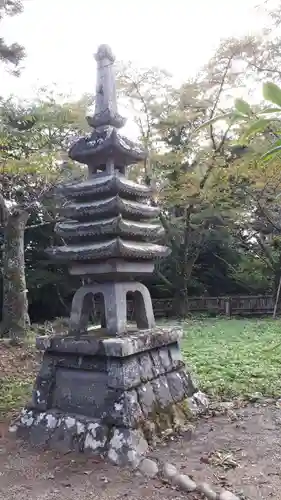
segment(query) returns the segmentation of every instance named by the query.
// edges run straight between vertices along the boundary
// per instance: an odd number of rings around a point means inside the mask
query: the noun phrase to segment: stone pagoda
[[[70,158],[88,166],[88,179],[82,182],[66,184],[62,189],[67,201],[61,210],[63,221],[57,224],[56,231],[63,239],[64,245],[48,250],[54,259],[67,263],[71,274],[80,276],[87,284],[80,287],[73,298],[68,336],[41,337],[37,339],[37,347],[44,352],[42,365],[36,380],[31,401],[22,412],[12,429],[35,445],[45,445],[65,451],[74,450],[106,455],[113,463],[137,465],[155,439],[168,429],[177,429],[185,424],[187,409],[186,398],[196,392],[190,377],[185,371],[178,344],[181,334],[180,328],[156,328],[149,290],[136,279],[152,272],[155,259],[167,256],[169,249],[157,243],[162,231],[157,219],[158,209],[151,201],[151,188],[128,180],[128,166],[146,159],[146,152],[117,132],[126,121],[118,114],[114,70],[114,58],[108,45],[101,45],[96,55],[97,67],[95,114],[86,118],[93,132],[78,140],[69,151]],[[101,328],[88,330],[89,317],[95,312],[95,300],[101,297],[102,311]],[[133,297],[136,328],[127,324],[127,294]]]

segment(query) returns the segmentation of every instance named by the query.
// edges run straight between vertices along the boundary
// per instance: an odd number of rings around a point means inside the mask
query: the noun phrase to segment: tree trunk
[[[186,318],[188,314],[189,310],[189,300],[187,288],[183,289],[181,289],[176,292],[175,297],[175,314],[181,318]]]
[[[3,302],[1,335],[10,337],[14,341],[24,337],[27,329],[30,324],[28,312],[28,305],[26,284],[25,271],[24,248],[24,234],[25,228],[28,218],[28,213],[24,211],[9,214],[5,225],[4,232],[3,265]]]
[[[279,300],[281,288],[281,277],[280,275],[278,286],[276,295],[275,300],[273,315],[273,319],[276,319],[277,311]]]

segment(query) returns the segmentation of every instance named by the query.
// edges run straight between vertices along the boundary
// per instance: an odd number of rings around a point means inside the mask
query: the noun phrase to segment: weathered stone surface
[[[178,327],[156,327],[152,330],[146,331],[140,331],[135,333],[129,334],[125,337],[121,339],[119,338],[109,338],[104,340],[103,343],[106,355],[120,357],[127,356],[151,350],[152,349],[165,346],[177,342],[182,336],[182,329]]]
[[[184,388],[185,396],[189,397],[193,396],[196,390],[195,385],[194,387],[193,381],[190,374],[188,373],[184,370],[180,370],[179,373],[180,373]],[[198,399],[198,404],[206,404],[204,403],[199,400]]]
[[[163,367],[161,363],[161,360],[159,356],[159,351],[158,349],[154,349],[152,350],[151,350],[150,354],[152,361],[152,370],[154,377],[157,377],[165,373],[165,369]]]
[[[208,500],[217,500],[217,495],[216,493],[211,487],[208,483],[199,483],[197,486],[197,490],[199,491],[206,496]]]
[[[39,413],[32,410],[23,410],[21,414],[12,427],[12,432],[16,432],[17,436],[28,440],[33,446],[37,446],[39,447],[46,444],[50,439],[55,429],[58,424],[58,420],[56,416],[52,414],[48,414],[44,412]]]
[[[145,353],[141,353],[138,357],[138,359],[140,374],[140,378],[142,382],[146,382],[153,379],[154,377],[152,366],[152,360],[150,355],[149,352],[143,352]]]
[[[138,398],[136,390],[130,390],[122,393],[120,397],[115,399],[111,406],[108,407],[107,412],[107,416],[105,417],[105,421],[115,426],[134,428],[134,427],[138,427],[143,419],[143,414],[140,406],[138,402]]]
[[[107,372],[107,361],[106,357],[101,357],[84,355],[76,354],[78,355],[72,354],[68,354],[68,353],[64,356],[58,353],[52,353],[53,362],[57,370],[58,367],[63,368],[75,369],[85,371],[103,372]]]
[[[180,368],[184,366],[184,362],[183,362],[178,341],[180,339],[175,339],[175,341],[169,347],[169,352],[171,360],[172,368],[176,369]]]
[[[219,496],[219,500],[240,500],[238,496],[237,496],[231,492],[226,490],[225,490],[221,492]]]
[[[108,335],[114,336],[124,334],[127,330],[127,294],[132,292],[135,303],[135,317],[138,328],[143,330],[155,328],[155,323],[154,316],[150,294],[146,286],[138,282],[127,281],[121,282],[115,280],[103,283],[84,285],[77,290],[73,298],[71,312],[69,333],[78,337],[83,335],[87,330],[90,316],[93,312],[94,308],[94,301],[96,296],[102,294],[104,303],[104,308],[105,328]],[[81,246],[81,252],[85,252],[85,256],[82,257],[82,261],[96,258],[100,260],[104,250],[106,259],[109,257],[119,257],[119,253],[127,242],[123,242],[117,237],[112,243],[112,249],[113,255],[110,254],[106,255],[110,248],[111,240],[107,242],[88,244]],[[79,254],[73,249],[78,247],[58,247],[56,252],[64,252],[70,260],[79,261]],[[146,243],[142,245],[138,243],[135,250],[140,252],[140,257],[146,252],[145,247]],[[129,244],[128,253],[133,250],[134,246]],[[100,200],[97,203],[97,207],[103,206]],[[125,254],[120,254],[120,257],[125,257]],[[157,245],[154,245],[156,251]]]
[[[146,384],[142,384],[137,390],[138,394],[138,399],[143,413],[145,417],[149,416],[153,411],[156,405],[156,397],[151,383],[147,382]]]
[[[107,383],[108,378],[106,373],[92,372],[62,368],[58,368],[56,374],[55,383],[52,392],[52,403],[53,407],[58,409],[63,412],[68,413],[77,413],[94,418],[101,418],[103,414],[107,412],[107,409],[111,402],[115,401],[118,394],[115,390],[108,388]]]
[[[179,475],[174,476],[172,482],[173,480],[173,484],[177,485],[178,487],[184,491],[189,492],[195,491],[196,489],[196,484],[189,476],[181,474],[177,474]]]
[[[169,481],[171,481],[174,477],[178,475],[178,472],[176,467],[171,464],[167,463],[166,462],[163,466],[162,473],[164,478],[165,478]]]
[[[148,477],[152,478],[156,476],[158,476],[157,475],[159,471],[157,463],[153,460],[146,458],[142,460],[139,466],[139,469],[142,474]]]
[[[199,413],[203,413],[208,409],[209,405],[209,401],[207,397],[203,392],[199,391],[192,393],[192,397],[193,401],[197,404],[197,406]]]
[[[148,444],[143,435],[141,431],[122,428],[115,428],[111,439],[108,446],[108,457],[111,462],[117,465],[130,465],[136,467],[138,466],[141,460],[148,451]]]
[[[49,443],[50,447],[59,451],[59,452],[66,453],[73,451],[83,451],[84,430],[80,433],[77,432],[77,427],[75,418],[71,416],[66,416],[59,419],[58,424],[51,436]]]
[[[166,373],[172,369],[172,364],[168,348],[166,346],[159,349],[158,352],[162,367],[164,369],[162,373]]]
[[[174,401],[176,402],[181,401],[184,399],[185,395],[185,388],[181,373],[177,372],[179,371],[173,371],[175,372],[168,373],[166,376],[171,395]]]
[[[39,411],[43,411],[47,410],[50,394],[51,389],[54,383],[55,373],[55,365],[54,361],[51,356],[45,353],[41,367],[35,381],[35,386],[32,393],[32,406]]]
[[[165,408],[170,405],[173,401],[169,388],[168,381],[167,383],[167,379],[165,376],[161,376],[151,382],[156,398],[157,406],[158,404],[160,408]]]
[[[87,425],[84,443],[84,448],[85,452],[90,452],[98,455],[104,453],[107,440],[108,436],[108,429],[106,426],[102,425],[98,422],[92,422]]]
[[[92,355],[112,357],[124,357],[143,352],[148,351],[152,349],[170,345],[169,350],[174,369],[183,365],[181,356],[177,342],[182,336],[182,329],[174,326],[172,327],[155,327],[153,330],[129,332],[124,337],[109,337],[104,330],[94,335],[88,334],[77,339],[69,336],[65,337],[60,336],[48,337],[38,337],[36,340],[36,347],[40,350],[61,353],[77,354],[90,356]]]
[[[124,359],[120,358],[114,359],[110,359],[108,362],[108,387],[116,389],[123,389],[125,390],[136,387],[140,384],[141,380],[140,375],[140,370],[138,360],[136,356],[131,356]]]

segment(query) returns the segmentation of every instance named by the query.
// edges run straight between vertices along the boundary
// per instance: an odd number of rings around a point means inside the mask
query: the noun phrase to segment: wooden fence
[[[190,297],[186,314],[198,314],[203,313],[212,315],[239,316],[252,316],[257,315],[264,316],[273,314],[274,304],[274,298],[271,296],[234,296],[230,297]],[[155,316],[156,318],[171,317],[176,315],[176,307],[173,299],[153,299],[153,305]],[[128,303],[129,315],[133,316],[133,303],[129,300]],[[281,311],[281,303],[278,309],[278,311]]]
[[[223,315],[228,317],[235,316],[264,316],[273,315],[274,305],[274,298],[271,296],[249,296],[205,297],[190,297],[188,301],[188,306],[186,311],[186,315],[193,314],[205,314],[215,316]],[[175,301],[171,298],[165,299],[152,299],[154,312],[156,318],[177,317],[177,310]],[[128,318],[134,319],[134,305],[132,300],[128,300]],[[100,317],[101,305],[99,299],[96,302],[96,311],[97,317]],[[281,300],[277,312],[281,313]]]

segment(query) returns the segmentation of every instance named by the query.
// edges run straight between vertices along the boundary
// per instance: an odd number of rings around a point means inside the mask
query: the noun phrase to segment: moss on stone
[[[178,432],[186,427],[187,425],[193,418],[187,398],[182,401],[177,403],[173,403],[164,408],[163,408],[156,404],[149,416],[148,419],[141,421],[139,427],[142,431],[146,439],[150,445],[154,445],[157,437],[161,437],[165,432],[169,430],[172,432]]]

